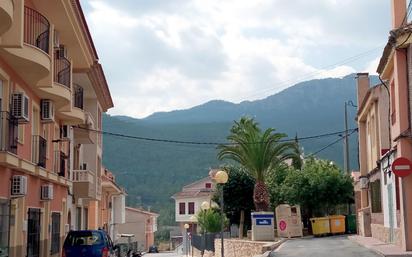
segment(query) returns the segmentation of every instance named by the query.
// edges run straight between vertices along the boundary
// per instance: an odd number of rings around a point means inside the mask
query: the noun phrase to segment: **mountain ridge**
[[[353,74],[340,79],[331,78],[306,81],[295,85],[263,99],[235,103],[219,100],[214,100],[188,109],[157,113],[142,119],[137,119],[126,116],[116,116],[104,115],[103,120],[104,131],[141,137],[200,142],[225,142],[233,121],[244,115],[252,116],[260,123],[263,128],[272,127],[281,132],[287,133],[289,138],[309,136],[345,130],[343,117],[344,102],[350,100],[356,102],[356,83]],[[216,146],[200,145],[189,145],[120,138],[112,136],[104,136],[104,165],[115,173],[120,184],[124,185],[128,192],[127,201],[129,205],[136,205],[151,206],[157,209],[164,208],[171,205],[170,196],[179,190],[185,184],[202,177],[207,176],[209,168],[223,164],[216,159]],[[301,140],[301,144],[307,154],[317,151],[339,137],[332,136],[313,140]],[[338,143],[320,152],[318,156],[331,160],[339,164],[343,161],[342,144]],[[357,169],[357,136],[350,136],[351,167]],[[356,108],[348,109],[350,118],[349,123],[350,128],[355,128]],[[378,81],[376,77],[371,77],[372,84]]]

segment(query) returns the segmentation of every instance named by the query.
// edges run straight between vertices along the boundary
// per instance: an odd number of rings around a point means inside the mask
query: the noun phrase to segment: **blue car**
[[[83,230],[79,231],[70,231],[67,236],[63,245],[63,249],[62,254],[63,257],[113,257],[117,256],[117,247],[114,246],[112,241],[105,231],[101,230]]]

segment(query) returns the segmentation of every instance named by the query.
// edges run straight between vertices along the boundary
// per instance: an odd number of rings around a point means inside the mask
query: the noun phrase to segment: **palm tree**
[[[288,135],[280,133],[275,133],[275,129],[269,128],[262,132],[257,123],[253,118],[242,117],[239,121],[235,121],[235,123],[230,130],[230,134],[227,138],[232,144],[218,146],[219,151],[218,156],[218,160],[227,159],[231,159],[243,166],[250,175],[255,178],[255,183],[253,195],[254,203],[257,211],[267,211],[269,208],[269,195],[265,180],[266,174],[273,169],[279,164],[291,159],[296,166],[301,166],[301,161],[298,146],[295,142],[280,141]]]

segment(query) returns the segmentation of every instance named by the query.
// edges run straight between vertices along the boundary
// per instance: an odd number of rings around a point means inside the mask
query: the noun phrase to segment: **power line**
[[[225,142],[211,142],[189,141],[170,139],[165,139],[136,136],[130,135],[99,130],[89,128],[85,128],[76,126],[76,128],[80,129],[94,132],[107,135],[125,138],[139,140],[154,142],[167,143],[179,144],[190,145],[208,145],[212,146],[227,145],[237,145],[237,143]],[[316,135],[298,138],[288,139],[284,139],[278,141],[280,142],[292,142],[296,140],[305,140],[314,139],[331,136],[338,135],[345,133],[345,129],[344,131],[340,131],[323,134]],[[346,132],[351,132],[351,134],[358,129],[356,128],[354,129],[350,129]],[[263,143],[265,142],[255,142],[250,144],[256,144]]]
[[[306,159],[312,157],[317,154],[332,146],[337,143],[344,139],[346,137],[341,137],[325,146],[318,150],[313,153],[312,153],[306,157],[304,158]],[[354,129],[352,132],[347,135],[347,137],[351,136],[354,133],[358,131],[358,129]]]

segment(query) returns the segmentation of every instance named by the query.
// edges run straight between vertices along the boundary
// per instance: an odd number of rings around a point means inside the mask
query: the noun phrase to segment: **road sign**
[[[399,157],[392,163],[391,168],[392,172],[397,176],[402,177],[410,176],[408,175],[412,174],[412,164],[410,160],[404,157]]]

